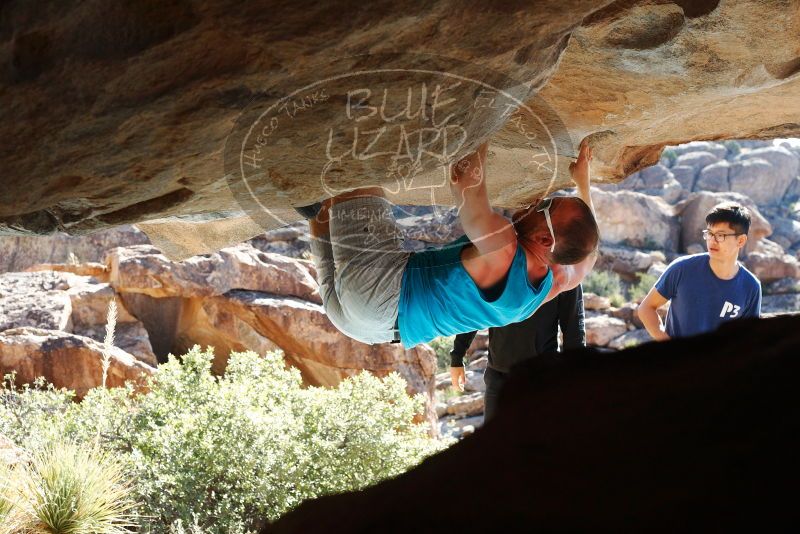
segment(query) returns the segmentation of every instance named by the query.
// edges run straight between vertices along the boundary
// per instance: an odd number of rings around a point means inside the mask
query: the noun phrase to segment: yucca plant
[[[13,469],[0,460],[0,534],[17,534],[23,531],[19,511],[15,505],[16,497],[14,471]]]
[[[17,468],[16,486],[18,494],[16,506],[21,517],[22,527],[20,531],[32,534],[121,534],[129,532],[128,528],[133,526],[131,489],[124,481],[122,467],[114,459],[97,449],[82,449],[71,443],[53,445],[33,455],[30,462]]]
[[[107,384],[107,378],[111,360],[111,349],[114,345],[115,331],[118,318],[116,301],[112,298],[109,302],[107,313],[106,334],[104,340],[104,346],[102,363],[102,387],[105,388]]]

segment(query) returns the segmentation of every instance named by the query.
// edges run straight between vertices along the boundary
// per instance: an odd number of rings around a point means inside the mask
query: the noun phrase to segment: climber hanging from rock
[[[333,324],[346,335],[368,344],[400,341],[406,349],[438,337],[511,324],[531,316],[541,304],[578,285],[595,264],[599,235],[591,202],[589,185],[592,150],[584,141],[577,160],[569,165],[578,196],[546,198],[514,213],[511,221],[491,210],[485,180],[487,148],[486,142],[450,168],[450,188],[459,209],[459,218],[466,235],[444,247],[415,253],[403,251],[391,204],[380,187],[362,188],[344,193],[314,205],[297,209],[310,220],[311,247],[325,310]]]

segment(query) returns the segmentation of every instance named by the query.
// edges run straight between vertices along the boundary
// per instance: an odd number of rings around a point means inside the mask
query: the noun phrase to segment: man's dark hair
[[[563,265],[571,265],[579,263],[597,250],[599,239],[599,229],[592,211],[584,201],[577,197],[559,197],[558,202],[570,203],[574,212],[573,216],[565,223],[560,224],[556,230],[556,245],[551,257],[555,263]]]
[[[740,204],[733,202],[724,202],[714,207],[706,216],[705,221],[707,225],[712,225],[722,223],[728,223],[734,232],[746,235],[749,231],[751,220],[751,215],[749,210]]]

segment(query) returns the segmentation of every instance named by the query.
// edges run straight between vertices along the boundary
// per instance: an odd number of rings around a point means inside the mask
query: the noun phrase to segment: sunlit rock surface
[[[90,389],[102,385],[102,362],[104,357],[109,357],[109,366],[106,386],[111,387],[123,386],[126,381],[138,382],[144,377],[151,374],[156,370],[116,346],[107,347],[91,338],[57,330],[47,330],[31,327],[21,327],[0,332],[0,370],[1,374],[14,373],[16,384],[32,383],[36,378],[41,377],[58,388],[65,388],[75,391],[77,397],[82,398]]]
[[[454,0],[427,5],[410,2],[368,4],[345,1],[314,3],[235,2],[224,0],[121,3],[68,1],[46,8],[21,0],[3,3],[0,31],[0,94],[3,182],[0,192],[0,233],[43,233],[60,230],[76,233],[127,223],[159,219],[142,229],[174,243],[182,257],[223,247],[297,218],[288,208],[345,188],[378,183],[398,192],[391,200],[408,204],[452,203],[441,179],[442,165],[482,140],[491,139],[489,187],[493,204],[511,207],[569,183],[566,167],[580,140],[588,137],[594,148],[597,177],[613,181],[656,161],[662,146],[696,139],[795,136],[799,130],[798,0],[685,1],[643,4],[586,0],[487,3],[467,7]],[[422,102],[461,134],[447,140],[439,136],[428,147],[433,155],[416,161],[413,187],[407,171],[390,165],[404,139],[397,132],[430,126],[431,114],[366,118],[379,104],[382,88],[413,89],[413,102]],[[248,184],[229,180],[242,165],[250,125],[278,99],[304,87],[321,90],[320,80],[328,80],[327,98],[300,91],[300,107],[288,106],[273,144],[267,142]],[[525,103],[542,124],[534,140],[504,106],[490,106],[477,80]],[[355,139],[354,120],[361,118],[362,133],[383,123],[395,129],[378,140],[360,137],[358,155],[369,144],[372,157],[346,157],[325,168],[328,140],[342,153]],[[346,92],[356,87],[335,76],[377,69],[387,72],[369,79],[373,97],[347,109]],[[442,71],[461,76],[462,85],[448,89],[451,100],[432,101]],[[736,189],[753,188],[750,180],[735,176]],[[200,218],[162,219],[176,214]]]

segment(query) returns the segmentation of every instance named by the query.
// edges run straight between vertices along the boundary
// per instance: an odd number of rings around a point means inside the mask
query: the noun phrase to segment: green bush
[[[450,356],[450,352],[453,348],[455,336],[445,336],[436,338],[428,343],[435,352],[437,361],[437,372],[449,371],[451,359]]]
[[[16,472],[10,467],[0,460],[0,534],[15,534],[22,531],[22,524],[18,508],[15,504],[17,499],[16,490],[14,482],[16,479]]]
[[[670,148],[665,148],[662,152],[661,159],[667,163],[669,167],[673,166],[677,158],[677,154],[674,149]]]
[[[612,271],[604,270],[593,270],[584,279],[582,283],[583,291],[592,293],[609,298],[612,305],[617,307],[625,303],[624,293],[621,279],[618,274]]]
[[[741,145],[737,141],[733,140],[728,140],[723,143],[725,147],[728,151],[731,156],[735,156],[741,153]]]
[[[642,301],[656,282],[658,278],[654,275],[645,273],[636,273],[637,282],[630,286],[628,290],[628,296],[630,301],[638,303]]]
[[[23,447],[28,443],[43,444],[60,436],[84,444],[96,443],[123,462],[138,504],[137,522],[140,533],[243,533],[260,529],[263,519],[272,520],[311,497],[361,488],[400,474],[447,444],[427,436],[427,426],[411,423],[414,416],[422,411],[423,398],[407,396],[404,381],[394,373],[381,380],[367,373],[345,380],[335,389],[303,388],[299,371],[286,368],[281,353],[271,353],[262,358],[253,353],[232,354],[224,377],[214,377],[210,371],[213,354],[195,348],[182,358],[182,364],[173,358],[148,381],[149,392],[136,394],[132,388],[92,389],[81,403],[72,403],[69,393],[50,388],[14,390],[4,386],[0,406],[0,431]]]

